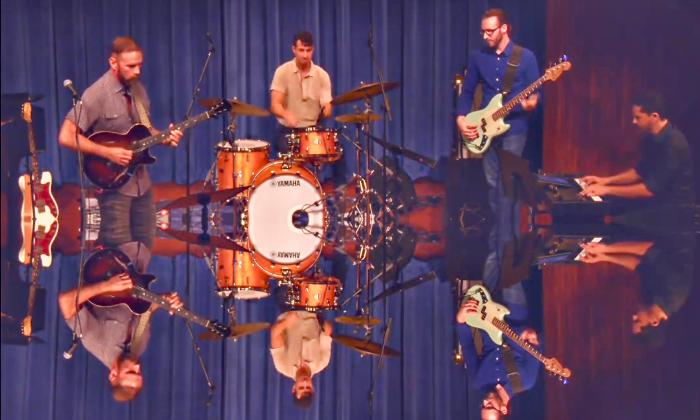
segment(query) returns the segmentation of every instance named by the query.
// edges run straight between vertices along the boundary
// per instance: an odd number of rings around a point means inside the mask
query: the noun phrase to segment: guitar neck
[[[526,341],[524,340],[507,324],[505,322],[495,318],[492,320],[492,324],[517,344],[542,363],[546,363],[546,358],[536,349]]]
[[[133,143],[131,149],[136,153],[143,151],[154,145],[161,144],[167,140],[173,130],[185,130],[197,125],[207,120],[211,117],[209,111],[205,111],[205,112],[177,124],[172,128],[161,132],[155,135],[147,137]]]
[[[513,108],[517,105],[524,99],[528,97],[538,88],[546,81],[546,76],[544,75],[538,79],[496,111],[491,115],[494,121],[501,119],[508,115]]]
[[[172,309],[167,300],[162,297],[161,296],[139,286],[135,286],[132,292],[133,295],[138,298],[152,303],[172,311],[176,315],[180,316],[188,320],[209,329],[211,321],[195,314],[183,308],[176,309]]]

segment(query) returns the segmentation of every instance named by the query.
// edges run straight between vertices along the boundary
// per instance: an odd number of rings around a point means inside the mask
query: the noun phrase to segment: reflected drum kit
[[[215,276],[217,294],[225,299],[256,300],[270,296],[270,280],[276,280],[287,288],[285,302],[291,309],[311,311],[336,310],[344,287],[338,278],[323,275],[318,270],[311,274],[307,274],[319,260],[330,222],[327,197],[317,176],[320,166],[340,161],[344,151],[340,144],[341,130],[317,126],[291,129],[285,137],[289,152],[279,154],[278,159],[271,159],[270,143],[260,139],[235,139],[236,117],[241,116],[263,117],[271,114],[268,110],[234,99],[226,100],[230,106],[230,122],[227,128],[228,137],[216,145],[216,158],[205,184],[205,191],[210,191],[208,197],[217,196],[215,200],[202,200],[201,195],[187,202],[197,201],[202,204],[219,203],[218,209],[207,215],[213,227],[223,233],[223,238],[205,234],[211,246],[224,240],[234,246],[217,247],[210,267]],[[345,124],[357,124],[358,130],[383,118],[371,110],[368,100],[384,91],[398,87],[398,83],[384,83],[384,90],[378,82],[364,85],[340,95],[331,102],[336,105],[365,100],[365,112],[337,116],[336,121]],[[203,107],[208,108],[223,101],[217,98],[199,100]],[[222,228],[233,219],[232,230]],[[229,191],[236,192],[222,198]],[[233,209],[233,217],[227,212]]]

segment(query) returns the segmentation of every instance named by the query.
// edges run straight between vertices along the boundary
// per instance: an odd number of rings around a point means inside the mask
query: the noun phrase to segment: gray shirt
[[[82,334],[81,342],[85,349],[94,356],[107,367],[111,368],[113,363],[125,350],[134,335],[139,317],[132,312],[126,305],[119,305],[111,307],[96,307],[90,304],[86,304],[78,311],[77,331]],[[150,259],[150,251],[144,246],[135,242],[130,242],[119,247],[135,264],[137,271],[143,272],[147,266]],[[150,325],[145,330],[137,348],[135,347],[130,348],[130,354],[137,359],[143,354],[150,338]],[[76,325],[75,318],[66,319],[69,328],[73,329]]]
[[[79,121],[77,125],[85,136],[89,136],[97,132],[107,131],[118,133],[125,133],[135,124],[140,123],[136,109],[132,99],[131,113],[128,105],[126,88],[109,69],[82,94],[82,109],[78,106]],[[151,183],[148,172],[144,166],[140,166],[131,180],[118,191],[123,194],[134,197],[142,195],[150,189]],[[132,93],[140,98],[146,111],[150,115],[150,100],[142,84],[137,81],[129,87]],[[75,115],[72,108],[65,118],[75,123]]]

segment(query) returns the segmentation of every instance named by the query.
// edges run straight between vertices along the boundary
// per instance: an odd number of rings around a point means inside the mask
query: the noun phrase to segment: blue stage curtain
[[[377,81],[367,45],[369,27],[373,27],[377,59],[387,81],[401,81],[401,88],[390,92],[393,119],[388,128],[388,140],[436,159],[448,155],[454,139],[452,77],[464,68],[469,50],[480,45],[479,17],[487,7],[504,6],[518,29],[516,38],[544,60],[544,2],[440,0],[195,0],[53,0],[1,0],[2,93],[27,92],[47,95],[38,105],[46,108],[47,151],[44,159],[57,184],[79,182],[76,153],[60,148],[55,140],[64,115],[70,109],[70,97],[61,82],[69,77],[81,91],[106,71],[109,46],[114,36],[128,34],[140,41],[146,55],[142,78],[151,98],[154,125],[160,128],[183,118],[208,48],[204,33],[211,32],[217,48],[203,82],[200,97],[232,97],[267,108],[269,104],[269,84],[275,68],[291,58],[291,35],[304,28],[314,33],[316,44],[315,61],[331,74],[334,96],[366,82]],[[448,281],[426,283],[390,300],[387,308],[375,304],[375,312],[394,321],[389,346],[403,350],[403,358],[386,360],[376,377],[373,410],[368,407],[369,382],[376,371],[376,361],[334,344],[330,366],[315,379],[317,395],[310,411],[299,411],[290,400],[291,381],[276,373],[269,355],[269,332],[226,343],[201,343],[203,357],[217,387],[210,407],[204,407],[207,389],[183,322],[158,312],[154,317],[152,339],[143,361],[145,384],[142,394],[130,405],[112,401],[105,368],[81,348],[70,362],[60,356],[70,344],[70,332],[58,311],[55,299],[58,291],[76,287],[78,258],[57,256],[53,271],[42,274],[42,283],[48,290],[45,342],[28,346],[2,346],[2,418],[13,419],[365,419],[430,419],[467,418],[466,373],[451,362],[453,310]],[[158,161],[150,172],[154,182],[202,180],[211,166],[224,124],[221,119],[197,126],[177,149],[155,147]],[[224,316],[211,273],[202,261],[182,256],[175,258],[154,257],[149,271],[158,273],[157,291],[179,290],[192,310],[220,320]],[[275,119],[239,117],[238,137],[275,141]],[[238,302],[239,322],[274,322],[278,306],[269,299],[254,303]],[[412,262],[402,275],[407,279],[430,270],[425,263]],[[403,165],[413,178],[428,174],[428,169],[407,159]],[[349,104],[335,108],[335,115],[354,112]],[[350,155],[343,163],[351,173],[356,165]],[[352,291],[354,281],[349,276],[345,292]],[[381,113],[379,99],[374,100],[375,112]],[[381,341],[380,331],[374,331],[373,341]],[[193,113],[204,111],[196,104]],[[374,130],[381,136],[381,124]]]

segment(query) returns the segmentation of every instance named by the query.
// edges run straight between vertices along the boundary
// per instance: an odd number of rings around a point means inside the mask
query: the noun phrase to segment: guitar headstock
[[[544,366],[546,370],[552,374],[557,376],[562,383],[567,383],[572,374],[570,369],[563,367],[561,363],[555,358],[549,358],[545,360]]]
[[[21,329],[21,334],[26,337],[31,337],[32,333],[32,316],[28,315],[28,316],[24,317],[22,321]]]
[[[32,123],[32,107],[31,102],[24,102],[21,107],[21,111],[23,120],[27,123]]]
[[[572,66],[566,55],[562,55],[559,59],[557,63],[551,66],[545,71],[544,76],[545,80],[554,81],[558,79],[562,73],[570,70]]]
[[[231,102],[226,100],[223,100],[218,103],[210,108],[207,112],[210,117],[212,118],[217,117],[223,113],[227,112],[231,110],[232,106]]]
[[[212,321],[208,327],[210,331],[218,335],[223,338],[224,338],[228,337],[231,333],[231,328],[227,325],[220,323],[217,321]]]

